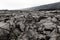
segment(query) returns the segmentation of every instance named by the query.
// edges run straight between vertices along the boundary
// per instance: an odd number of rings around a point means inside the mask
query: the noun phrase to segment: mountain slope
[[[38,6],[26,9],[27,10],[60,10],[60,2],[56,2],[58,3],[47,4],[47,5]]]

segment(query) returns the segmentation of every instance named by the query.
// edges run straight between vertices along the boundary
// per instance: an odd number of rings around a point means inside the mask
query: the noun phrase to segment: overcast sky
[[[0,0],[0,10],[3,9],[10,9],[8,10],[16,9],[20,9],[32,7],[41,5],[53,3],[58,2],[60,2],[60,0]]]

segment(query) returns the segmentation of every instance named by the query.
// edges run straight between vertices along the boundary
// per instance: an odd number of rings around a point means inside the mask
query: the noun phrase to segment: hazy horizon
[[[43,5],[53,3],[60,2],[60,0],[0,0],[0,10],[6,10],[4,9],[12,10],[19,9],[17,10],[22,9],[33,7]]]

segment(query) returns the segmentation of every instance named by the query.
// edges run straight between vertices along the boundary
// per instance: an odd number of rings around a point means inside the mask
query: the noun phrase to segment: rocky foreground
[[[60,40],[60,10],[54,10],[50,11],[52,10],[48,11],[9,11],[5,10],[7,11],[0,11],[0,40]]]

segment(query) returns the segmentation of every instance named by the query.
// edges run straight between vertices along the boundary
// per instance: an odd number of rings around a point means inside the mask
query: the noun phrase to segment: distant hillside
[[[56,2],[58,3],[47,4],[47,5],[38,6],[26,9],[27,10],[60,10],[60,2]]]

